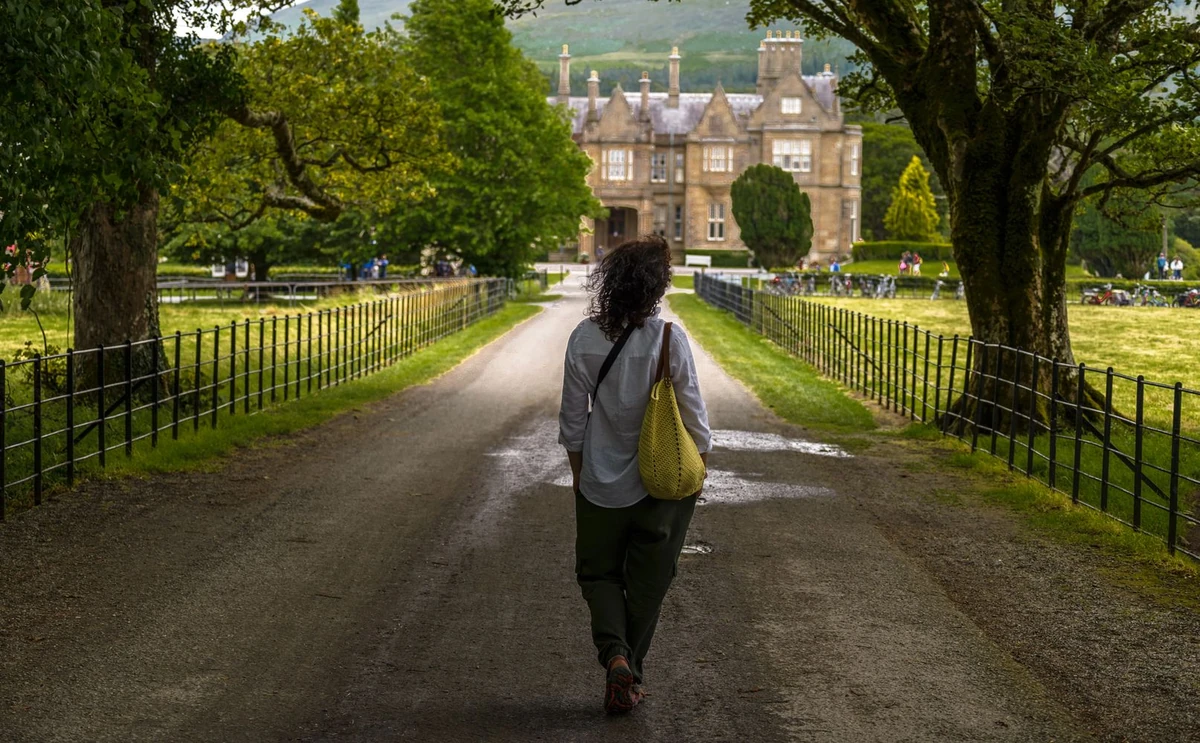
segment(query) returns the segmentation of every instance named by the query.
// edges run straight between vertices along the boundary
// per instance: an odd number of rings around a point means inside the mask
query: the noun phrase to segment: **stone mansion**
[[[586,97],[571,96],[569,78],[570,57],[567,45],[561,54],[558,95],[548,101],[568,107],[575,140],[596,164],[589,175],[589,185],[609,212],[607,219],[586,220],[576,250],[590,255],[640,234],[655,233],[666,236],[678,261],[687,250],[745,249],[731,211],[730,185],[747,166],[770,162],[790,172],[811,200],[814,235],[810,257],[824,259],[848,254],[860,230],[861,127],[844,124],[837,95],[837,79],[826,64],[824,73],[814,76],[801,75],[802,42],[799,33],[778,31],[760,42],[756,94],[726,94],[719,84],[713,93],[682,93],[679,89],[679,50],[675,48],[669,58],[668,93],[651,93],[649,75],[643,72],[639,94],[626,94],[618,84],[605,99],[599,96],[600,81],[595,71],[590,75]]]

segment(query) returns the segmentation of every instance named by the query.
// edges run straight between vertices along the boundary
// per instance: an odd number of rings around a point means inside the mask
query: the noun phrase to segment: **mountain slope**
[[[581,68],[660,67],[673,46],[679,46],[684,56],[685,77],[688,69],[736,66],[742,68],[756,60],[758,43],[765,31],[749,29],[745,19],[748,8],[747,0],[685,0],[681,3],[640,0],[586,0],[577,6],[568,6],[560,0],[550,0],[540,14],[509,22],[516,43],[528,57],[545,66],[555,65],[562,44],[569,44],[575,62]],[[844,66],[850,50],[848,43],[838,40],[806,44],[806,72],[815,72],[825,63]],[[406,14],[411,0],[359,0],[362,23],[368,27],[380,26],[395,13]],[[299,21],[303,9],[310,8],[325,16],[331,13],[338,0],[313,0],[278,12],[274,19],[292,26]]]

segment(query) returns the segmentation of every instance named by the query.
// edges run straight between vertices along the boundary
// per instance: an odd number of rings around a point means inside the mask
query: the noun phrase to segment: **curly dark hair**
[[[592,295],[588,315],[611,341],[618,339],[627,325],[641,327],[658,306],[671,282],[671,254],[667,241],[659,236],[644,236],[624,243],[607,252],[591,275],[588,287]]]

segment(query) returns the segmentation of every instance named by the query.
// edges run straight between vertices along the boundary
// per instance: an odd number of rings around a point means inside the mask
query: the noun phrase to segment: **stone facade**
[[[798,33],[770,32],[760,45],[756,94],[726,94],[719,84],[714,93],[684,93],[679,90],[679,51],[670,55],[668,92],[650,93],[650,78],[644,73],[639,91],[628,94],[616,85],[608,98],[599,97],[600,80],[594,71],[589,79],[587,97],[572,97],[569,85],[570,56],[566,45],[560,58],[559,94],[548,101],[568,107],[576,142],[596,163],[589,175],[589,186],[610,212],[608,219],[586,220],[577,244],[558,257],[570,260],[575,252],[594,254],[639,234],[664,234],[680,261],[687,250],[745,249],[731,211],[730,185],[745,168],[758,163],[773,163],[789,170],[813,203],[814,236],[810,259],[847,255],[860,230],[861,127],[844,124],[836,92],[838,78],[828,70],[817,76],[801,75],[802,42]]]

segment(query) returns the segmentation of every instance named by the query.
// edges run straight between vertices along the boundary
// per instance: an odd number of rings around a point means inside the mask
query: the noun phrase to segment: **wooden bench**
[[[685,267],[690,266],[695,266],[707,268],[712,268],[712,256],[692,255],[685,255]]]

